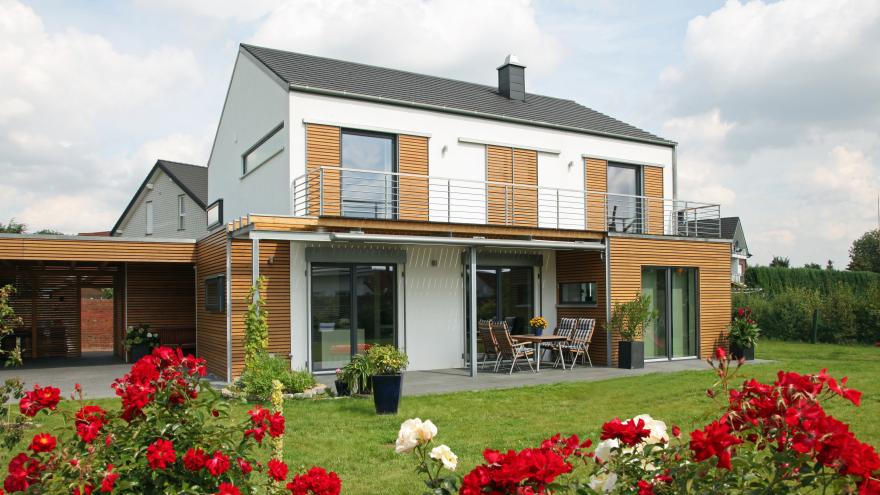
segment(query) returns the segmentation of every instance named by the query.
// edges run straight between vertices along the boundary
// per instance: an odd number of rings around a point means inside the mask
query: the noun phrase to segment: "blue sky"
[[[789,256],[795,264],[831,260],[844,267],[851,240],[877,224],[877,197],[880,187],[880,2],[865,0],[783,0],[776,2],[668,2],[465,0],[346,0],[326,1],[132,0],[128,1],[0,0],[0,207],[0,219],[16,218],[32,226],[71,232],[109,229],[157,157],[203,164],[207,158],[239,41],[493,84],[496,67],[510,51],[527,64],[527,90],[571,99],[679,142],[681,198],[722,203],[723,215],[741,215],[755,261],[766,263],[774,255]]]

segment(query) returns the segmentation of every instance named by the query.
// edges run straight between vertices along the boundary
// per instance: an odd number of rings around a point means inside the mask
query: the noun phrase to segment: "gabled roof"
[[[151,169],[111,230],[110,235],[114,235],[129,212],[133,207],[156,171],[161,170],[204,210],[206,208],[208,193],[208,167],[159,159]]]
[[[740,217],[720,217],[720,222],[721,238],[728,239],[732,239],[735,235],[737,226],[740,222]]]
[[[242,48],[289,86],[289,90],[330,94],[338,97],[375,100],[381,102],[522,123],[669,146],[675,143],[581,105],[571,100],[526,93],[525,101],[513,100],[499,94],[496,87],[339,60],[243,44]]]

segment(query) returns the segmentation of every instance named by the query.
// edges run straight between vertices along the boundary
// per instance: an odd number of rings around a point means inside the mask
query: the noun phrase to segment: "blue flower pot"
[[[388,414],[397,414],[401,396],[402,388],[402,375],[376,375],[372,377],[373,393],[374,404],[376,413],[381,415]]]

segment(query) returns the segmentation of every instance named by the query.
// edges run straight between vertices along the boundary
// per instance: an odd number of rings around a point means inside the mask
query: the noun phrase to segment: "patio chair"
[[[498,349],[499,353],[497,358],[495,371],[497,371],[503,359],[509,359],[511,363],[510,369],[508,374],[511,374],[516,365],[518,360],[525,359],[531,370],[535,372],[532,362],[532,357],[534,354],[534,350],[528,347],[528,343],[523,343],[515,344],[511,337],[506,322],[498,323],[494,322],[489,326],[498,344]]]
[[[556,357],[554,364],[554,368],[559,365],[561,352],[561,346],[568,344],[577,322],[577,318],[568,318],[564,317],[560,319],[559,324],[554,330],[553,335],[564,337],[568,340],[559,343],[549,349],[551,351],[551,355]]]
[[[497,361],[499,353],[498,352],[498,346],[490,327],[491,325],[491,320],[485,319],[480,319],[478,322],[477,329],[479,338],[483,346],[483,358],[480,363],[480,370],[490,361],[490,355],[493,361]]]
[[[579,318],[575,328],[568,343],[560,346],[560,351],[567,353],[571,356],[571,365],[569,369],[573,369],[579,357],[585,357],[591,367],[593,366],[588,351],[595,328],[596,320],[591,318]],[[557,360],[557,362],[561,360],[561,353]]]

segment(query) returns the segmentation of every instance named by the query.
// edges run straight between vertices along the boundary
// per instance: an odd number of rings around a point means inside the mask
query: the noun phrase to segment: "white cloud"
[[[154,142],[165,142],[144,153],[150,143],[139,149],[139,139],[131,136],[145,136],[146,121],[155,121],[203,82],[194,54],[190,50],[161,46],[138,54],[117,49],[107,38],[70,27],[50,31],[33,9],[15,0],[0,0],[0,174],[3,184],[3,196],[0,200],[0,217],[14,217],[31,224],[33,229],[52,228],[69,232],[106,229],[108,218],[115,220],[134,186],[158,156],[149,156],[154,150],[165,149],[174,154],[165,157],[175,160],[175,154],[193,158],[193,152],[202,151],[201,160],[206,156],[205,147],[193,141],[188,149],[183,136],[155,137]]]
[[[482,82],[495,83],[495,69],[508,53],[516,53],[533,74],[547,73],[560,61],[562,45],[553,35],[541,29],[536,20],[536,13],[530,2],[522,0],[490,0],[486,1],[450,0],[417,1],[401,0],[341,0],[337,1],[304,0],[283,2],[263,20],[250,42],[272,47]]]
[[[750,247],[759,262],[768,262],[773,255],[790,256],[794,264],[831,259],[844,266],[850,242],[876,223],[876,201],[880,180],[880,135],[880,98],[876,98],[880,80],[875,54],[880,53],[880,2],[857,0],[783,0],[776,2],[730,0],[714,12],[690,20],[683,44],[683,59],[659,73],[659,99],[667,104],[664,132],[679,143],[681,196],[722,202],[722,214],[742,216]]]

